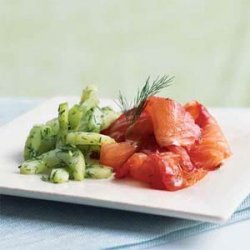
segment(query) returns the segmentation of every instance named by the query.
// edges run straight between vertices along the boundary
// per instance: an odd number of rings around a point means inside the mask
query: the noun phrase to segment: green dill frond
[[[119,91],[118,100],[116,102],[117,106],[118,105],[122,112],[126,113],[131,107],[131,104],[127,99],[121,92],[122,91]]]
[[[133,124],[140,115],[144,109],[146,104],[146,101],[148,97],[153,96],[160,92],[163,88],[170,86],[172,81],[173,81],[174,77],[170,77],[167,75],[165,75],[161,77],[158,76],[150,85],[150,76],[147,78],[145,83],[142,89],[138,89],[136,96],[133,102],[131,104],[127,99],[127,98],[123,96],[121,92],[119,92],[118,100],[117,104],[126,115],[127,119]],[[132,112],[127,112],[130,110]]]

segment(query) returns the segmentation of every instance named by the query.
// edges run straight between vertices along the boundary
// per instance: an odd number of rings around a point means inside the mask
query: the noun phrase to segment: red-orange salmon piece
[[[184,178],[183,180],[181,169],[179,165],[179,157],[171,152],[167,152],[165,153],[154,153],[149,155],[142,153],[136,153],[130,157],[125,165],[129,171],[129,176],[135,179],[149,184],[153,188],[163,190],[175,191],[184,187]]]
[[[185,108],[193,117],[197,125],[201,126],[201,138],[193,145],[189,151],[190,158],[197,168],[202,168],[208,170],[212,170],[218,168],[223,162],[227,158],[231,155],[231,151],[228,143],[221,129],[216,121],[208,111],[205,107],[196,101],[193,101],[186,104]]]
[[[144,162],[148,157],[146,154],[142,153],[134,153],[126,162],[115,170],[115,177],[119,179],[124,178],[130,175],[130,171],[134,172],[134,176],[138,176],[141,175],[140,170],[141,172],[141,167]],[[142,181],[147,182],[144,178]],[[138,175],[137,175],[137,171],[140,174]],[[137,177],[136,179],[138,179]]]
[[[101,148],[100,157],[100,162],[101,164],[113,167],[115,169],[119,167],[126,162],[127,159],[135,152],[137,147],[134,143],[128,142],[120,142],[122,143],[103,144]]]
[[[185,172],[183,173],[184,179],[184,187],[188,187],[193,185],[199,181],[200,180],[207,175],[208,171],[202,168],[194,168],[193,170],[189,172]]]
[[[146,136],[154,134],[153,133],[153,126],[150,115],[145,111],[143,111],[139,117],[133,122],[131,121],[132,117],[133,116],[129,116],[129,113],[132,113],[132,109],[125,114],[124,112],[118,119],[117,119],[106,129],[101,132],[103,134],[108,135],[113,138],[118,142],[121,142],[127,140],[125,139],[131,140],[135,140],[137,141]]]
[[[118,172],[116,176],[121,176],[121,172],[123,171],[123,174],[126,170],[127,172],[126,174],[137,180],[144,182],[149,183],[153,173],[153,169],[151,165],[145,164],[147,165],[143,164],[149,160],[149,156],[143,153],[134,153],[127,161],[122,167],[122,168],[118,170]]]
[[[146,106],[146,111],[148,111],[151,117],[153,125],[154,131],[155,136],[157,141],[160,146],[167,146],[171,145],[184,146],[192,145],[200,136],[200,128],[195,124],[194,120],[190,114],[186,112],[182,105],[173,100],[159,97],[149,97]]]
[[[154,162],[154,177],[150,183],[152,188],[158,189],[162,189],[170,191],[175,191],[181,189],[185,187],[185,180],[183,176],[183,172],[180,165],[180,157],[177,155],[170,152],[166,152],[166,153],[155,154],[149,155],[150,159]]]
[[[184,147],[178,146],[170,146],[166,148],[173,153],[180,156],[180,164],[183,170],[184,171],[189,172],[193,171],[195,167],[193,163],[191,162],[190,157],[187,151]]]
[[[127,130],[129,126],[129,123],[127,119],[126,120],[126,115],[123,113],[106,129],[102,131],[101,130],[101,134],[107,135],[111,137],[117,141],[118,142],[126,141],[125,140],[125,135]]]
[[[177,149],[183,154],[181,156],[171,152],[157,153],[146,154],[144,153],[135,153],[120,167],[116,168],[116,178],[123,178],[127,176],[130,176],[135,179],[149,184],[152,188],[171,191],[175,191],[190,186],[194,184],[206,175],[207,171],[202,169],[197,169],[188,165],[192,164],[187,154],[186,156],[181,149]]]
[[[153,135],[154,132],[153,127],[152,121],[150,116],[148,112],[147,111],[143,111],[140,116],[136,119],[134,123],[131,124],[128,128],[126,132],[126,139],[133,140],[137,141],[142,139],[148,136]]]
[[[165,188],[164,184],[162,180],[162,174],[159,169],[158,164],[155,160],[151,158],[151,154],[150,156],[143,153],[135,153],[128,161],[127,163],[129,167],[129,174],[133,179],[147,183],[152,187],[158,189],[160,189],[164,190]]]
[[[194,184],[201,179],[206,175],[208,171],[201,168],[196,168],[196,167],[192,162],[188,153],[186,149],[182,147],[176,146],[171,146],[167,149],[174,153],[180,156],[180,165],[182,169],[183,173],[184,181],[184,186],[186,187],[190,186]]]

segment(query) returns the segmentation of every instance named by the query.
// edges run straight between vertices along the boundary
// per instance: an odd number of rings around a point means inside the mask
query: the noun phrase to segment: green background
[[[240,106],[246,105],[250,106],[250,0],[219,0],[161,1],[116,0],[104,1],[22,0],[0,0],[0,96],[33,96],[78,95],[85,84],[93,83],[97,85],[103,97],[115,97],[120,89],[129,97],[133,97],[137,88],[143,84],[148,75],[155,77],[166,73],[175,76],[175,83],[163,93],[183,102],[192,99],[198,99],[202,102],[209,105]]]

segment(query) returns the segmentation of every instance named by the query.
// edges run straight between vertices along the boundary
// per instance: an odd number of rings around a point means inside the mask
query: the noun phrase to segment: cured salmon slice
[[[182,105],[173,100],[168,98],[154,97],[149,97],[147,103],[145,110],[149,112],[151,117],[153,125],[154,131],[155,136],[158,143],[161,147],[172,145],[183,146],[187,146],[191,145],[199,138],[200,134],[200,128],[196,125],[192,116],[184,109]]]
[[[104,165],[110,166],[114,168],[114,170],[124,164],[129,157],[136,151],[137,146],[133,143],[127,141],[125,142],[118,143],[106,144],[102,145],[100,155],[100,163]]]
[[[117,142],[121,142],[127,140],[133,140],[137,141],[145,137],[145,136],[152,135],[154,131],[153,129],[153,125],[150,117],[147,111],[143,111],[140,115],[134,122],[131,120],[133,116],[129,116],[129,113],[132,113],[133,110],[131,110],[127,112],[128,114],[123,113],[120,117],[116,120],[106,129],[101,132],[103,134],[108,135],[115,139]]]
[[[197,168],[202,168],[208,170],[212,170],[218,168],[223,162],[227,158],[231,155],[231,151],[228,143],[221,129],[216,121],[213,117],[203,105],[196,101],[193,101],[186,104],[185,107],[186,111],[190,113],[198,126],[200,126],[201,130],[201,135],[200,139],[196,141],[189,151],[190,158]]]

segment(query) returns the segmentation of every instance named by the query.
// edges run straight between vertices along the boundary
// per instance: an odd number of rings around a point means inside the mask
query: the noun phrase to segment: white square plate
[[[1,140],[0,149],[0,193],[3,194],[59,201],[105,207],[160,215],[206,221],[219,223],[225,221],[230,217],[237,207],[249,193],[250,189],[250,166],[249,162],[250,148],[250,109],[211,109],[211,111],[217,119],[222,127],[232,147],[233,155],[220,170],[211,172],[202,180],[193,186],[189,188],[175,192],[162,191],[150,189],[148,186],[141,183],[129,180],[118,181],[114,180],[85,180],[82,182],[77,182],[71,181],[68,183],[58,185],[41,181],[40,176],[27,176],[19,174],[18,166],[22,160],[22,153],[25,140],[32,125],[42,123],[56,116],[58,104],[61,102],[67,101],[71,104],[75,103],[78,99],[70,97],[59,97],[50,100],[38,107],[14,120],[0,129],[0,136]],[[102,105],[113,104],[111,100],[102,100]]]

